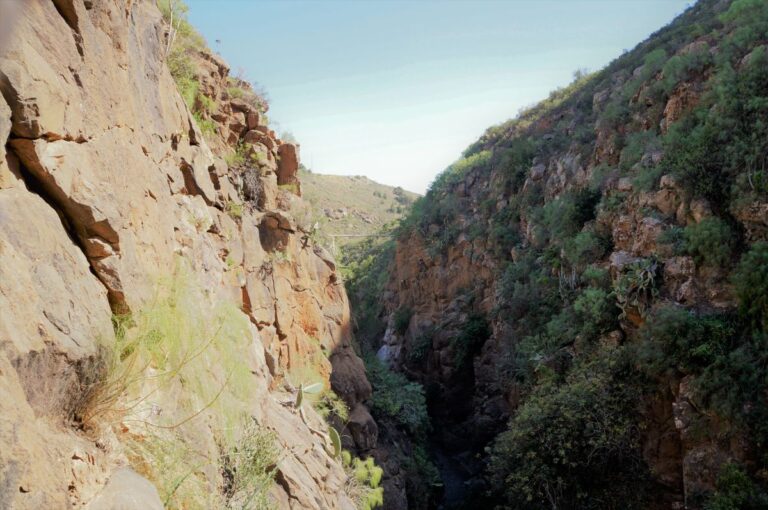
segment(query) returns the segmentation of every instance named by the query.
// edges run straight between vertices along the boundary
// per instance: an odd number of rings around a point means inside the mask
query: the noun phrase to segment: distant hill
[[[335,237],[338,236],[357,236],[375,234],[386,224],[401,218],[419,195],[412,192],[378,183],[364,176],[344,176],[319,174],[302,169],[300,176],[303,197],[312,207],[314,220],[319,226],[318,234],[322,243],[330,247],[338,247],[362,240],[365,237]]]

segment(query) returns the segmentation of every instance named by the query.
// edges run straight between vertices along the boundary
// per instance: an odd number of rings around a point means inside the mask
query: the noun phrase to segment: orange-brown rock
[[[328,454],[324,421],[307,405],[302,414],[280,402],[292,398],[281,383],[296,366],[309,364],[326,387],[331,385],[362,415],[370,390],[361,360],[354,354],[347,297],[332,260],[313,245],[297,218],[301,199],[278,202],[278,142],[263,124],[256,105],[227,97],[228,66],[206,51],[197,56],[202,94],[217,101],[216,134],[206,139],[180,96],[164,62],[166,26],[153,0],[88,2],[41,0],[25,3],[11,38],[4,42],[0,59],[0,237],[0,467],[5,482],[0,489],[3,508],[111,508],[134,488],[146,496],[142,509],[158,503],[149,482],[120,468],[141,461],[125,451],[126,430],[135,435],[146,434],[124,415],[85,434],[73,422],[75,411],[100,362],[100,349],[114,345],[113,314],[142,311],[155,296],[159,281],[175,273],[181,263],[188,268],[193,285],[201,289],[201,320],[214,322],[216,304],[231,303],[243,324],[246,349],[238,355],[248,367],[249,398],[238,403],[264,428],[274,431],[281,452],[273,498],[283,508],[349,508],[342,490],[346,477],[340,463]],[[228,169],[222,158],[238,146],[249,129],[259,129],[263,160]],[[194,427],[197,446],[215,459],[221,455],[213,409],[202,409]],[[182,396],[179,385],[152,390],[152,413],[142,421],[173,414]],[[283,144],[282,177],[298,189],[296,149]],[[227,378],[215,364],[210,365],[210,386],[220,386]],[[223,487],[221,472],[204,470],[210,487]],[[375,442],[375,425],[363,420],[367,431],[359,441]],[[245,193],[248,178],[253,194]]]
[[[289,143],[283,143],[278,149],[279,158],[277,171],[278,185],[285,186],[291,186],[297,195],[301,196],[300,185],[298,178],[299,159],[298,148],[295,144]]]

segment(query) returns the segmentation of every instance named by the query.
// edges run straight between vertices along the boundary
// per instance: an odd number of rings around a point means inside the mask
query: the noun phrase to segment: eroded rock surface
[[[304,417],[281,402],[292,398],[282,383],[291,368],[310,359],[323,381],[329,381],[349,405],[358,409],[371,392],[361,362],[352,349],[347,297],[331,259],[310,241],[298,192],[296,147],[279,141],[253,106],[226,95],[228,67],[216,57],[202,52],[209,78],[201,81],[201,92],[220,100],[210,147],[184,103],[165,64],[166,26],[153,1],[36,1],[24,3],[11,38],[3,43],[0,59],[0,139],[0,306],[0,497],[5,508],[149,508],[161,506],[150,483],[122,467],[137,461],[123,450],[121,424],[87,431],[78,426],[76,411],[97,370],[100,346],[115,343],[112,315],[140,311],[152,297],[160,278],[174,273],[182,259],[210,303],[232,302],[251,326],[248,330],[250,350],[241,354],[250,366],[251,399],[241,404],[263,428],[274,431],[281,449],[273,498],[283,508],[338,508],[350,505],[342,490],[346,477],[340,463],[329,455],[323,431],[327,425],[307,406]],[[236,149],[246,136],[257,166],[228,167],[222,157]],[[216,436],[203,412],[197,432],[202,449],[217,453]],[[177,389],[160,389],[153,396],[155,413],[170,412]],[[223,485],[222,472],[206,474],[215,490]],[[227,377],[212,372],[211,385]],[[138,494],[129,505],[126,492]]]

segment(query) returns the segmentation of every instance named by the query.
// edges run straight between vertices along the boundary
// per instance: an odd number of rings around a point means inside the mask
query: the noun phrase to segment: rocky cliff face
[[[719,373],[749,340],[735,340],[762,334],[762,327],[741,329],[744,290],[733,287],[740,271],[750,271],[747,260],[762,249],[768,223],[765,188],[751,180],[763,171],[751,163],[753,152],[764,162],[765,141],[739,142],[741,133],[764,132],[766,74],[751,65],[765,61],[765,11],[762,2],[700,2],[672,24],[597,74],[582,77],[510,122],[491,129],[439,178],[399,233],[384,295],[386,331],[376,345],[380,359],[424,384],[441,456],[448,451],[469,481],[490,489],[514,508],[549,504],[563,496],[565,507],[592,508],[587,502],[576,504],[579,490],[612,509],[610,490],[621,491],[620,469],[598,470],[601,461],[613,466],[638,461],[652,482],[651,497],[643,500],[640,475],[633,475],[636,500],[622,503],[643,508],[697,508],[715,489],[724,465],[740,465],[761,484],[764,442],[753,434],[765,403],[765,380],[750,389]],[[628,421],[634,429],[632,439],[621,443],[636,454],[596,460],[577,468],[615,485],[606,491],[593,485],[586,489],[575,472],[558,469],[559,459],[523,477],[520,466],[536,462],[553,449],[566,457],[572,445],[566,438],[548,445],[549,433],[565,420],[578,429],[598,427],[584,412],[590,401],[580,401],[579,410],[563,411],[585,373],[597,381],[599,360],[624,358],[628,372],[612,372],[606,395],[630,382]],[[713,402],[730,389],[741,408],[730,414]],[[520,445],[530,423],[546,412],[524,451]],[[671,336],[663,332],[672,313],[686,317]],[[727,341],[703,324],[711,320],[728,330]],[[761,375],[757,357],[742,369]],[[649,350],[664,369],[645,366]],[[671,354],[675,340],[686,354]],[[682,362],[693,351],[704,357]],[[539,480],[546,467],[552,479]],[[720,133],[705,139],[703,130]],[[595,407],[607,414],[608,404]]]
[[[352,350],[348,302],[331,257],[310,240],[297,178],[298,148],[278,140],[252,105],[226,95],[227,66],[209,53],[198,54],[202,94],[216,102],[213,131],[204,136],[178,92],[165,64],[168,29],[153,1],[39,0],[24,3],[0,54],[0,277],[0,493],[7,508],[109,508],[127,494],[137,494],[133,508],[160,507],[154,487],[126,467],[150,478],[166,505],[191,492],[193,480],[211,506],[232,500],[237,471],[227,468],[227,451],[244,445],[247,426],[223,427],[221,413],[238,414],[272,436],[279,452],[271,496],[279,508],[350,508],[343,490],[346,477],[339,461],[331,457],[326,425],[309,405],[297,410],[292,404],[298,383],[321,382],[341,395],[361,423],[372,421],[362,401],[371,393],[361,361]],[[180,361],[173,362],[170,351],[147,342],[149,354],[130,368],[119,364],[137,351],[124,349],[111,356],[105,355],[162,308],[173,317],[170,328],[150,330],[179,332]],[[167,481],[154,446],[175,447],[185,472]],[[161,300],[162,289],[177,289],[181,279],[190,297]],[[239,147],[249,157],[229,166],[222,157]],[[123,382],[105,366],[123,366]],[[231,304],[226,320],[218,310],[221,304]],[[233,323],[240,329],[227,337],[223,331]],[[309,380],[298,381],[303,370],[312,374]],[[202,342],[184,344],[199,334]]]

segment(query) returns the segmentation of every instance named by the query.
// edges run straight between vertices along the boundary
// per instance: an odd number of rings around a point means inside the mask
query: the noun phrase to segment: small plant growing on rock
[[[232,448],[234,436],[242,429],[244,413],[252,391],[252,372],[242,355],[251,341],[247,319],[234,304],[221,303],[213,309],[186,265],[180,260],[174,277],[157,282],[157,296],[127,318],[117,318],[115,322],[117,341],[103,347],[104,370],[99,379],[89,390],[77,413],[83,427],[97,426],[105,421],[131,423],[131,433],[124,441],[131,466],[155,484],[167,508],[224,508],[223,494],[211,490],[211,473],[222,471],[222,456]],[[212,456],[209,448],[217,445],[201,445],[199,439],[200,424],[228,432],[219,438],[218,452]]]
[[[341,438],[339,434],[335,428],[329,425],[329,439],[333,448],[328,452],[333,458],[337,458],[340,456],[342,447],[341,442]]]
[[[244,210],[243,204],[240,204],[232,201],[228,201],[226,205],[226,211],[229,216],[234,219],[238,219],[242,218]]]
[[[295,408],[300,409],[304,401],[305,395],[309,395],[318,394],[322,391],[323,384],[318,382],[319,383],[313,383],[306,386],[300,384],[296,391]]]
[[[266,510],[272,508],[268,493],[274,479],[279,453],[274,432],[261,429],[252,418],[243,428],[243,434],[239,441],[223,454],[223,475],[225,482],[224,492],[227,503],[227,508],[240,509]]]
[[[384,494],[383,489],[380,485],[384,470],[375,464],[374,459],[370,457],[364,460],[354,457],[347,451],[342,451],[342,461],[348,477],[345,487],[345,493],[355,503],[357,508],[361,510],[371,510],[383,506],[384,500]]]
[[[283,184],[278,186],[279,188],[280,189],[294,194],[298,194],[299,190],[298,185],[294,183],[289,183],[291,184]]]
[[[320,394],[320,396],[314,405],[316,410],[327,422],[337,417],[341,422],[346,423],[349,418],[349,410],[345,402],[332,390],[326,390]]]
[[[614,283],[614,291],[618,306],[621,310],[620,318],[626,318],[630,308],[636,309],[641,316],[645,316],[653,300],[658,294],[657,283],[659,264],[653,257],[630,264],[622,270],[622,273]]]
[[[239,142],[237,146],[233,152],[230,152],[225,155],[225,161],[230,168],[242,166],[246,162],[247,158],[246,153],[247,155],[248,145],[243,142]]]

